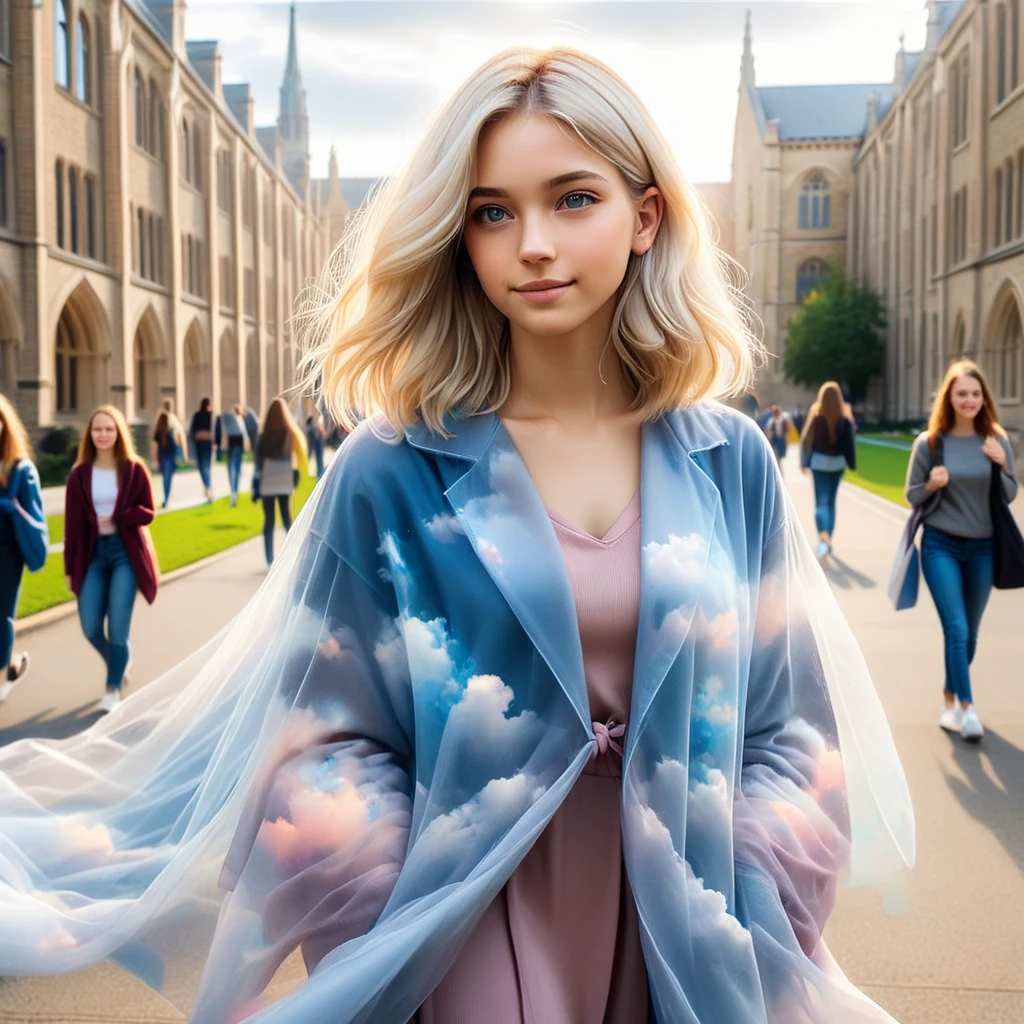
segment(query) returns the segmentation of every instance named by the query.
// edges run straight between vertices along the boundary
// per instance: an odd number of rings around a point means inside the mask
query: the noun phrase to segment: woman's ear
[[[650,249],[655,239],[664,215],[664,199],[661,191],[652,185],[644,193],[637,207],[636,229],[631,248],[634,255],[642,255]]]

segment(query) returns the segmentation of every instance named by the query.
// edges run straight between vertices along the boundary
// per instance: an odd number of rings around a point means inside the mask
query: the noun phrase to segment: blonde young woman
[[[106,688],[99,707],[105,713],[117,708],[130,658],[130,629],[136,595],[139,591],[150,604],[155,598],[159,578],[155,555],[147,528],[156,516],[149,473],[136,452],[124,415],[115,407],[103,404],[92,413],[82,437],[77,459],[66,484],[64,558],[67,586],[77,598],[80,623],[85,637],[101,656],[106,668]]]
[[[933,403],[927,430],[916,439],[908,470],[905,498],[914,507],[926,505],[921,550],[921,567],[938,612],[944,635],[945,680],[940,725],[970,741],[981,740],[984,730],[974,704],[969,668],[976,651],[981,620],[994,582],[993,524],[989,498],[994,465],[999,466],[1001,483],[1008,502],[1015,500],[1018,485],[1012,449],[1000,422],[998,409],[982,370],[970,360],[960,360],[951,365]]]
[[[76,844],[27,856],[46,860],[46,872],[0,869],[25,906],[17,939],[0,924],[0,972],[70,969],[127,946],[123,962],[186,1007],[197,1024],[258,1018],[262,1022],[698,1022],[891,1021],[889,1016],[847,982],[820,940],[841,879],[891,875],[913,859],[913,824],[904,776],[863,659],[791,512],[771,451],[756,424],[713,400],[746,389],[756,352],[705,213],[641,101],[609,68],[578,52],[513,50],[490,60],[459,88],[332,261],[300,320],[316,342],[306,364],[310,380],[322,379],[332,415],[354,429],[302,513],[260,593],[223,637],[126,703],[120,720],[146,737],[127,747],[138,782],[130,795],[110,785],[118,762],[102,731],[67,754],[0,757],[15,802],[23,785],[44,805],[6,844],[20,850],[65,820],[44,807],[74,766],[95,765],[96,782],[78,785],[90,838],[89,893],[68,902]],[[309,980],[286,973],[275,975],[294,949],[301,949]],[[203,941],[211,942],[197,990],[188,984]]]
[[[810,471],[813,478],[815,498],[815,520],[818,537],[815,553],[820,561],[831,553],[833,535],[836,523],[836,502],[839,485],[847,468],[856,470],[855,429],[850,411],[836,382],[827,382],[820,387],[817,399],[810,409],[801,438],[801,461],[804,472]]]
[[[5,396],[0,395],[0,617],[3,621],[3,640],[0,666],[6,666],[5,676],[0,679],[0,702],[6,699],[17,682],[23,678],[28,668],[30,654],[23,650],[14,658],[15,622],[19,595],[25,567],[37,571],[45,562],[48,544],[48,529],[43,507],[39,474],[31,458],[31,449],[26,431],[15,409]]]

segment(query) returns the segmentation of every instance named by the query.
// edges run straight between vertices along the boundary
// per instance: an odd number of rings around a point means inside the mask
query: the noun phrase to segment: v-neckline
[[[584,530],[549,508],[545,510],[553,523],[578,536],[599,545],[609,546],[630,529],[639,520],[640,510],[639,506],[641,493],[638,489],[615,521],[602,537],[597,537]]]

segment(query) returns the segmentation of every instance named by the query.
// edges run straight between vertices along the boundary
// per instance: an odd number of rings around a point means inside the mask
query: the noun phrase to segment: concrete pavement
[[[942,679],[941,632],[925,586],[917,609],[895,615],[885,595],[889,564],[904,519],[901,510],[845,484],[841,492],[834,563],[826,570],[863,647],[888,714],[910,783],[918,820],[918,866],[908,880],[905,909],[899,917],[886,916],[872,892],[844,891],[825,935],[832,950],[850,978],[905,1024],[1021,1024],[1024,1020],[1024,703],[1020,696],[1024,678],[1024,591],[994,594],[985,619],[974,675],[977,704],[988,731],[980,746],[968,746],[937,727]],[[218,562],[167,586],[153,608],[139,604],[134,630],[134,676],[141,684],[213,635],[252,595],[264,574],[259,540],[247,543]],[[31,675],[0,708],[0,744],[26,734],[67,735],[95,719],[91,702],[102,690],[101,665],[70,618],[41,629],[26,638],[34,660]],[[136,980],[106,963],[71,977],[0,980],[0,1024],[175,1022],[182,1018]],[[810,482],[791,459],[784,469],[806,530],[813,534]]]

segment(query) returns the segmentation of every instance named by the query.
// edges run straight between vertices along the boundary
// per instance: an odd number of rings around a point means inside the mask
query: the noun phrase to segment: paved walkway
[[[889,565],[905,514],[895,507],[844,484],[840,499],[836,560],[827,573],[862,644],[895,734],[910,782],[918,818],[919,862],[908,883],[905,912],[888,918],[871,892],[843,892],[826,934],[830,947],[852,980],[906,1024],[1021,1024],[1024,1020],[1024,925],[1024,700],[1021,693],[1024,591],[994,594],[986,617],[974,674],[978,706],[989,732],[979,746],[969,746],[937,728],[943,660],[937,618],[926,590],[917,609],[894,615],[884,595]],[[244,604],[263,578],[259,540],[242,545],[229,556],[165,587],[155,607],[139,606],[134,630],[136,679],[150,678],[213,635]],[[71,618],[40,629],[26,638],[34,661],[31,675],[0,708],[0,743],[28,734],[68,735],[95,720],[93,702],[102,690],[101,667]],[[139,1024],[182,1020],[155,995],[117,968],[104,964],[68,977],[0,980],[0,1024]],[[806,529],[812,532],[811,485],[791,461],[785,471]]]

